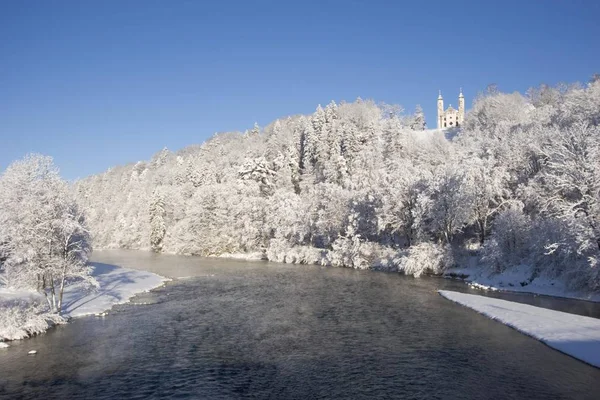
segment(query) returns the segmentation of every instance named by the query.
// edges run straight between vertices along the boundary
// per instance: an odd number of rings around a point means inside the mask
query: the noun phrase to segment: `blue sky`
[[[352,101],[358,97],[402,105],[411,112],[417,103],[423,105],[429,126],[434,126],[437,91],[442,89],[446,103],[457,104],[458,89],[462,86],[469,106],[475,94],[493,82],[503,91],[524,91],[529,87],[544,83],[587,81],[594,72],[600,72],[600,22],[600,2],[571,0],[485,1],[214,1],[0,1],[0,169],[31,151],[51,155],[68,180],[100,172],[111,166],[147,159],[164,146],[174,150],[203,141],[215,132],[249,129],[255,121],[263,126],[278,117],[314,111],[317,105],[340,100]]]

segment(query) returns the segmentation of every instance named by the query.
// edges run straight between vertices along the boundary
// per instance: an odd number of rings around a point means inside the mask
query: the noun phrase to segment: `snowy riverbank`
[[[569,288],[564,278],[541,275],[531,279],[535,275],[531,266],[525,265],[513,266],[500,273],[495,273],[478,263],[478,257],[465,260],[468,266],[457,268],[451,268],[440,274],[425,274],[430,276],[457,279],[461,280],[473,288],[483,290],[500,291],[532,294],[596,302],[600,302],[600,293],[587,291],[576,291]],[[227,253],[213,257],[236,259],[251,261],[269,260],[261,253],[257,251],[252,253],[237,253],[233,254]],[[383,263],[370,269],[388,272],[400,272],[397,266],[390,266]],[[279,261],[273,260],[269,261],[291,263],[300,258],[297,254],[292,253],[289,257]],[[322,258],[311,264],[318,265],[331,265],[325,257],[321,255]],[[318,249],[306,247],[301,249],[306,253]],[[422,264],[426,261],[421,259],[416,264]],[[417,275],[404,271],[409,275]]]
[[[586,291],[576,291],[569,289],[564,279],[557,277],[546,276],[542,275],[532,279],[533,272],[530,266],[522,265],[509,268],[502,273],[492,273],[487,269],[477,266],[450,269],[444,273],[444,277],[458,278],[463,280],[473,288],[484,290],[515,292],[550,296],[597,302],[600,302],[600,293],[594,293]]]
[[[125,303],[138,293],[146,292],[162,285],[170,279],[149,272],[119,267],[114,265],[98,263],[91,263],[94,268],[93,275],[99,283],[99,289],[89,291],[81,284],[76,284],[65,288],[63,314],[64,319],[89,315],[101,314],[107,311],[114,305]],[[23,291],[16,291],[0,288],[0,320],[4,323],[0,324],[0,340],[14,340],[26,338],[32,334],[41,333],[53,324],[62,322],[61,320],[48,314],[39,314],[39,308],[31,306],[36,302],[41,304],[45,301],[41,295],[35,292]],[[47,318],[55,319],[48,323]]]
[[[470,308],[482,314],[507,325],[546,344],[553,348],[596,367],[600,367],[600,320],[596,319],[503,300],[481,296],[467,294],[444,290],[440,290],[439,294],[452,301]]]
[[[495,273],[488,268],[480,264],[478,256],[459,259],[462,267],[446,269],[443,273],[432,274],[422,267],[420,274],[436,277],[448,278],[461,280],[473,288],[486,291],[500,291],[540,295],[596,302],[600,302],[600,292],[576,291],[569,288],[564,277],[549,276],[542,274],[533,279],[535,272],[532,267],[527,265],[511,266],[501,273]],[[326,266],[332,266],[325,253],[322,249],[305,246],[295,248],[283,257],[269,260],[269,255],[261,252],[237,253],[225,253],[209,256],[205,258],[280,262],[292,264],[306,264]],[[380,257],[378,263],[369,268],[373,270],[419,276],[419,272],[401,271],[399,266],[389,261],[392,257],[388,254]],[[430,254],[425,254],[410,264],[417,265],[423,265],[435,258]],[[200,256],[165,252],[164,254],[175,256],[196,257]],[[146,249],[144,250],[126,250],[129,251],[139,251],[149,254],[155,254]],[[140,260],[138,267],[144,269],[144,262]],[[120,250],[118,249],[103,249],[103,251]],[[171,277],[179,277],[179,274],[175,273]]]
[[[424,268],[428,262],[435,258],[434,254],[428,253],[424,254],[417,253],[418,259],[412,260],[411,264],[418,268],[400,270],[406,268],[408,263],[403,263],[402,267],[390,262],[391,257],[382,255],[378,264],[372,265],[370,269],[388,272],[398,272],[417,277],[422,274],[437,277],[460,279],[473,288],[483,290],[500,291],[533,294],[596,302],[600,302],[600,293],[583,290],[574,290],[568,287],[565,276],[552,276],[536,273],[530,265],[511,266],[501,273],[496,273],[479,263],[478,257],[472,257],[461,260],[467,266],[456,268],[450,268],[441,273],[431,273],[432,267]],[[241,259],[250,261],[265,260],[260,252],[250,253],[222,254],[218,257]],[[331,266],[331,261],[322,253],[314,262],[298,262],[310,264]],[[297,254],[291,252],[290,256],[283,257],[279,260],[269,260],[275,262],[295,263],[289,260],[303,259]],[[320,249],[305,247],[301,250],[306,254],[312,251],[316,254]]]

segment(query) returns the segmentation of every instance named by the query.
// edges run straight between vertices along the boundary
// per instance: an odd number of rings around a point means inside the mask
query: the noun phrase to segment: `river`
[[[154,291],[135,297],[131,304],[116,306],[106,318],[84,317],[33,338],[14,343],[0,354],[0,398],[98,399],[195,398],[218,399],[254,398],[291,399],[349,398],[354,399],[398,398],[405,399],[595,399],[600,391],[600,370],[586,365],[512,329],[440,297],[436,289],[469,290],[463,283],[437,278],[416,279],[395,274],[313,266],[162,255],[131,251],[107,251],[94,254],[94,261],[144,269],[177,279]],[[518,295],[511,299],[593,316],[600,315],[598,304]],[[27,349],[38,349],[38,356],[26,356]],[[510,299],[511,294],[495,294]]]

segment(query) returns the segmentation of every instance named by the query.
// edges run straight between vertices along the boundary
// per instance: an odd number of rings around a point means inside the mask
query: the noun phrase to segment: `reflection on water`
[[[189,277],[134,299],[134,303],[152,303],[147,305],[125,305],[116,307],[107,318],[82,318],[39,337],[19,342],[0,354],[0,397],[15,398],[211,398],[471,398],[475,399],[572,398],[594,398],[600,390],[600,371],[553,350],[509,328],[439,297],[435,289],[463,289],[465,284],[441,279],[415,279],[389,274],[343,269],[156,255],[148,253],[114,251],[95,254],[96,261],[140,268],[175,277]],[[25,356],[28,349],[38,349],[37,357]]]

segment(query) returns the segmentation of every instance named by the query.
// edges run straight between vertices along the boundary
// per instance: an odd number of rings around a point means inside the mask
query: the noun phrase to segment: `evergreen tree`
[[[415,113],[413,117],[413,120],[410,127],[413,130],[418,131],[422,131],[426,129],[426,122],[424,113],[420,105],[416,105]]]
[[[165,221],[164,219],[166,214],[165,209],[164,198],[158,190],[155,190],[152,196],[149,209],[151,233],[150,234],[150,244],[153,251],[158,252],[162,251],[162,244],[166,231]]]

